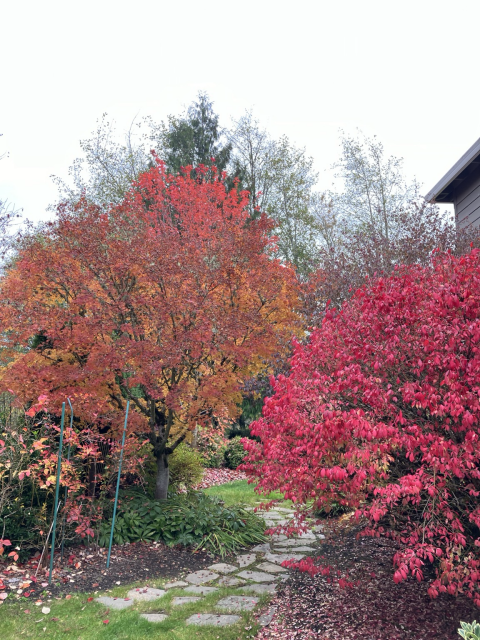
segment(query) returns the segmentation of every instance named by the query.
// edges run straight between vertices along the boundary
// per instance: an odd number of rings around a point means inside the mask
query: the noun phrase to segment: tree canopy
[[[167,173],[163,163],[155,159],[153,168],[143,174],[121,202],[106,209],[84,199],[59,207],[57,219],[46,226],[43,234],[29,238],[2,284],[1,318],[5,330],[3,356],[8,365],[2,372],[4,385],[14,391],[23,402],[34,402],[42,392],[58,407],[67,395],[75,399],[76,415],[96,425],[118,425],[127,399],[136,407],[130,420],[131,428],[148,433],[158,464],[157,497],[165,497],[168,480],[168,456],[195,425],[216,418],[234,417],[238,411],[242,380],[268,368],[269,359],[284,348],[297,324],[295,310],[297,295],[294,273],[275,257],[275,245],[270,237],[272,224],[264,215],[248,224],[248,194],[226,189],[222,176],[207,180],[192,176],[192,166],[176,176]]]

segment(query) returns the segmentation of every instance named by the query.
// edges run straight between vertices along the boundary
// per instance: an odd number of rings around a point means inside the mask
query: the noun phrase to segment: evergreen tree
[[[170,115],[166,128],[164,125],[162,145],[165,150],[165,159],[169,172],[178,173],[183,166],[215,165],[219,171],[224,171],[229,163],[232,146],[230,142],[223,142],[223,132],[219,124],[219,116],[213,111],[213,103],[206,93],[200,92],[196,101],[191,104],[185,115],[179,118]]]

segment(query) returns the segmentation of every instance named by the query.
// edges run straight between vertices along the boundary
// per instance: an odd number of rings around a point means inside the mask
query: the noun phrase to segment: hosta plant
[[[461,627],[458,631],[459,635],[465,640],[480,640],[480,624],[473,620],[473,623],[469,623],[461,622]]]

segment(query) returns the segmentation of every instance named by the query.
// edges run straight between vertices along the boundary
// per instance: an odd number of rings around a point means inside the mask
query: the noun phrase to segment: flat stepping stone
[[[241,588],[243,590],[247,590],[252,591],[256,593],[263,594],[267,593],[274,594],[276,590],[276,586],[273,582],[269,584],[248,584]]]
[[[239,579],[235,577],[227,577],[227,576],[219,579],[217,583],[219,585],[227,587],[235,586],[244,584],[244,580]]]
[[[270,573],[280,573],[285,571],[285,569],[277,564],[275,564],[267,562],[264,562],[260,564],[255,568]]]
[[[107,596],[101,596],[95,599],[95,601],[100,603],[112,609],[117,610],[122,610],[127,608],[133,605],[134,601],[128,598],[115,598]]]
[[[253,552],[262,553],[270,552],[271,548],[269,543],[265,543],[263,544],[257,545],[251,549]]]
[[[286,539],[288,540],[281,541],[275,544],[275,547],[293,547],[298,546],[302,543],[299,540],[295,539]]]
[[[287,536],[283,534],[275,534],[271,536],[271,537],[274,542],[280,542],[286,540],[287,540]]]
[[[237,557],[237,561],[241,569],[242,568],[248,566],[256,561],[256,554],[245,554]]]
[[[172,600],[172,605],[175,606],[181,606],[185,604],[190,604],[202,599],[200,597],[196,596],[186,596],[184,597],[174,597]]]
[[[184,589],[185,592],[197,594],[202,595],[207,595],[215,592],[219,589],[215,587],[201,586],[190,586]]]
[[[312,527],[312,531],[317,533],[318,532],[322,532],[324,529],[324,525],[316,525]]]
[[[304,546],[293,547],[292,546],[290,550],[296,553],[301,552],[306,552],[317,551],[316,549],[310,546],[302,545]]]
[[[272,576],[268,573],[257,571],[251,571],[247,570],[239,573],[238,572],[238,576],[254,582],[269,582],[272,580]]]
[[[271,606],[266,612],[260,615],[258,619],[258,623],[263,627],[268,626],[271,622],[273,618],[275,613],[275,609]]]
[[[163,622],[168,617],[166,614],[152,613],[149,614],[147,613],[143,614],[141,614],[140,617],[146,619],[148,622],[157,623]]]
[[[235,611],[248,611],[253,610],[258,603],[260,599],[255,597],[249,596],[237,596],[233,595],[224,598],[218,601],[216,606],[220,608],[227,609],[232,609]]]
[[[188,586],[188,583],[183,581],[177,581],[169,583],[168,583],[164,585],[164,589],[180,588]]]
[[[147,587],[130,590],[127,594],[127,598],[129,598],[135,601],[148,602],[153,601],[164,596],[167,592],[165,590]]]
[[[206,570],[200,570],[190,574],[184,578],[189,582],[198,585],[208,582],[210,582],[218,578],[219,574]]]
[[[305,554],[286,553],[282,554],[275,554],[271,553],[265,555],[265,561],[272,562],[276,564],[280,564],[287,560],[293,560],[298,561],[305,557]]]
[[[309,532],[302,533],[297,536],[297,540],[316,540],[317,536],[313,533],[309,531]]]
[[[208,567],[209,570],[223,574],[227,574],[232,573],[238,570],[238,567],[235,566],[230,564],[224,563],[217,563],[219,564],[214,564]]]
[[[220,627],[232,625],[241,620],[241,617],[236,615],[227,615],[205,614],[194,614],[188,618],[185,622],[188,625],[207,626],[215,626]]]

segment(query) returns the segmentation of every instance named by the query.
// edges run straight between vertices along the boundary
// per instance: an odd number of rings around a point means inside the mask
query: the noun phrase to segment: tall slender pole
[[[70,459],[71,447],[71,441],[73,422],[74,413],[73,412],[73,408],[71,403],[70,398],[67,398],[70,408],[71,412],[70,425],[70,437],[69,441],[67,457],[67,461],[71,460]],[[65,528],[65,521],[66,515],[65,510],[62,521],[62,532],[61,555],[61,563],[63,560],[64,550]],[[67,496],[68,492],[68,488],[69,487],[65,486],[64,495],[64,506],[66,506]]]
[[[61,423],[59,449],[57,467],[57,472],[56,487],[55,498],[54,517],[52,533],[51,548],[49,579],[49,584],[51,584],[52,578],[54,558],[55,540],[56,529],[57,513],[59,497],[61,466],[62,455],[63,437],[64,428],[65,408],[65,401],[62,405]]]
[[[125,420],[122,441],[117,481],[115,497],[113,514],[111,530],[107,561],[106,567],[109,568],[110,560],[111,550],[113,539],[114,529],[116,514],[120,481],[124,447],[127,425],[128,416],[129,408],[130,401],[127,401]]]

